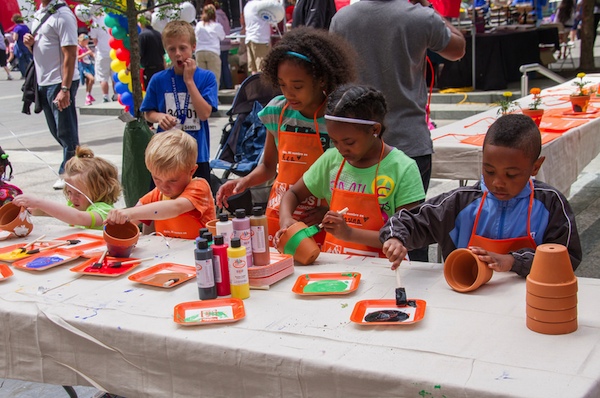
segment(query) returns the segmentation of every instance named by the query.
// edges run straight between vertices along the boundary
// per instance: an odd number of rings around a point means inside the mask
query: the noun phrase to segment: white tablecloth
[[[395,299],[395,277],[386,260],[322,254],[313,266],[297,267],[294,275],[275,284],[267,291],[251,290],[251,297],[244,301],[246,317],[235,324],[187,327],[173,323],[173,309],[176,304],[199,299],[195,279],[173,289],[154,288],[129,281],[126,276],[115,278],[84,276],[69,271],[70,264],[39,272],[14,269],[14,276],[0,283],[0,377],[67,385],[90,385],[128,397],[418,397],[599,397],[600,393],[600,280],[579,278],[578,331],[567,335],[551,336],[531,332],[525,325],[525,280],[513,274],[495,274],[489,283],[471,294],[454,293],[445,283],[441,264],[427,263],[402,264],[402,282],[409,296],[427,301],[427,310],[421,323],[401,326],[361,326],[349,321],[355,302],[366,299]],[[349,295],[309,297],[297,295],[290,290],[298,276],[305,273],[359,271],[363,276],[357,291]],[[189,241],[171,240],[169,249],[159,237],[141,237],[133,257],[157,256],[157,260],[142,264],[133,273],[160,262],[192,263],[193,244]],[[29,241],[44,233],[50,238],[73,234],[74,230],[48,226],[34,230]]]
[[[436,129],[431,132],[434,145],[434,150],[432,170],[432,178],[463,180],[479,180],[481,173],[482,147],[460,142],[466,136],[484,134],[497,116],[497,107],[490,110]],[[581,172],[600,152],[600,118],[596,118],[580,126],[563,133],[562,136],[544,145],[542,149],[542,155],[546,157],[537,178],[555,187],[568,197],[571,186]],[[542,108],[547,109],[568,108],[571,104],[560,99],[568,96],[575,88],[570,81],[542,91],[543,104]],[[517,101],[525,109],[532,101],[530,95]],[[600,83],[600,75],[587,75],[583,80]]]

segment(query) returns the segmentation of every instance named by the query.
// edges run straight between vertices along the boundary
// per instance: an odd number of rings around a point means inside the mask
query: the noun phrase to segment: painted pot
[[[0,232],[3,231],[4,239],[11,237],[23,237],[29,235],[33,229],[33,225],[31,221],[30,214],[25,208],[17,206],[11,202],[8,202],[0,208]]]
[[[579,112],[583,113],[587,112],[588,107],[590,99],[590,95],[573,95],[575,96],[570,96],[570,99],[573,112],[575,112],[579,113]]]
[[[578,324],[576,319],[570,321],[559,323],[555,323],[541,322],[533,319],[529,317],[526,317],[526,326],[531,330],[539,333],[553,335],[566,334],[571,333],[577,330]]]
[[[563,245],[557,244],[542,244],[537,247],[535,253],[530,272],[527,279],[536,282],[548,284],[566,284],[571,283],[575,277],[567,248]]]
[[[103,236],[110,256],[123,258],[130,257],[132,251],[138,241],[140,232],[138,226],[130,222],[122,224],[109,224],[104,227]]]
[[[456,291],[463,293],[475,290],[489,281],[493,275],[493,270],[489,268],[487,264],[479,260],[476,254],[465,248],[458,248],[449,254],[444,263],[444,276],[449,286]]]
[[[278,243],[277,248],[280,253],[290,254],[293,256],[294,260],[304,265],[310,265],[316,260],[320,253],[320,250],[316,242],[309,233],[307,225],[305,223],[298,221],[287,228],[285,232],[281,236]]]
[[[526,295],[526,301],[527,305],[538,309],[545,310],[563,310],[577,306],[578,301],[576,294],[571,296],[556,298],[541,297],[527,292]]]
[[[206,223],[206,227],[213,236],[213,237],[217,235],[216,227],[216,223],[219,221],[217,218]]]
[[[543,109],[539,109],[535,110],[531,109],[522,109],[522,113],[527,116],[531,117],[538,127],[539,127],[543,117],[544,111]]]
[[[527,318],[528,317],[540,322],[553,323],[562,323],[571,321],[577,319],[577,307],[573,307],[568,309],[562,310],[544,310],[535,308],[528,305],[526,309]]]

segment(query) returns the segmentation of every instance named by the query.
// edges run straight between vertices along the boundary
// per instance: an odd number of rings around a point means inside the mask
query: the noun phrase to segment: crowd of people
[[[210,187],[208,118],[217,110],[224,28],[217,23],[218,4],[206,4],[196,28],[184,21],[170,21],[162,31],[161,42],[172,66],[154,71],[144,84],[147,92],[140,109],[148,122],[158,127],[145,151],[145,163],[156,186],[131,208],[113,208],[120,191],[114,165],[94,155],[92,151],[79,145],[74,95],[81,79],[76,60],[90,56],[87,34],[78,35],[74,16],[67,8],[56,7],[57,0],[42,0],[36,25],[22,37],[24,45],[32,50],[43,109],[51,132],[65,149],[60,171],[68,204],[64,206],[25,194],[14,196],[15,203],[74,225],[93,228],[132,221],[167,236],[194,240],[199,229],[217,217],[216,208],[225,207],[232,196],[275,178],[266,207],[270,240],[275,244],[287,228],[300,219],[308,225],[322,225],[322,233],[315,238],[325,252],[387,257],[395,269],[406,257],[427,262],[427,244],[439,243],[445,257],[456,248],[468,247],[494,270],[527,276],[537,244],[556,242],[567,246],[575,269],[582,255],[573,213],[565,197],[558,190],[533,179],[543,163],[540,132],[532,119],[521,115],[504,115],[491,125],[483,145],[482,179],[473,186],[462,188],[425,201],[431,170],[432,143],[426,120],[425,58],[428,49],[452,61],[465,55],[465,37],[432,8],[428,0],[375,0],[359,2],[340,9],[329,21],[329,30],[301,25],[284,34],[273,47],[264,38],[254,9],[259,0],[250,0],[243,11],[251,73],[262,72],[262,80],[282,90],[257,115],[268,130],[261,163],[245,177],[227,181],[214,193]],[[82,65],[81,77],[95,74]],[[158,40],[150,31],[147,41]],[[501,218],[504,228],[497,227]]]

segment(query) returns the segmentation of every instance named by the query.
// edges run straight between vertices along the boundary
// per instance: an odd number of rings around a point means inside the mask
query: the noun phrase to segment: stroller
[[[281,94],[280,91],[261,81],[259,73],[249,77],[243,81],[233,101],[231,109],[227,113],[229,121],[223,130],[218,150],[214,160],[210,160],[211,174],[210,186],[215,195],[218,189],[232,174],[239,177],[247,176],[258,165],[262,158],[267,133],[266,128],[258,117],[258,112],[274,97]],[[232,212],[239,208],[246,209],[247,214],[251,214],[253,204],[260,205],[266,204],[270,190],[270,184],[252,188],[240,194],[228,198],[229,206],[228,211]],[[218,177],[213,171],[222,170],[222,176]]]

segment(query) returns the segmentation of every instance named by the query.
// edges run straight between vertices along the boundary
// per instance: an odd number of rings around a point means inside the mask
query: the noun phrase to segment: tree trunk
[[[137,19],[139,12],[136,8],[135,0],[127,0],[127,7],[126,14],[128,22],[128,28],[130,43],[130,69],[132,84],[132,92],[134,100],[134,108],[132,112],[134,116],[138,116],[142,101],[142,87],[140,77],[140,63],[139,40]]]
[[[583,8],[582,12],[583,16],[582,21],[581,37],[580,70],[583,71],[589,72],[593,71],[595,67],[593,49],[594,51],[594,41],[596,34],[594,23],[594,0],[583,0]]]

